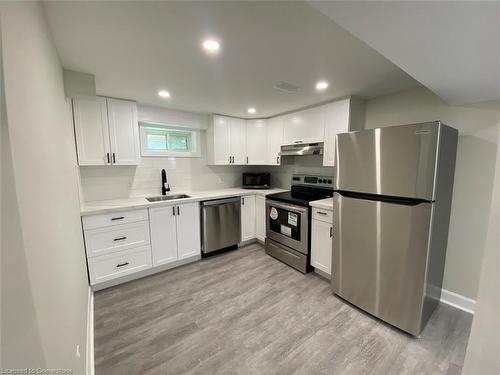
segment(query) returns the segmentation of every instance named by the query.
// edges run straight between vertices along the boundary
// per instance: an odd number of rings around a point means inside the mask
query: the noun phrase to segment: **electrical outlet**
[[[79,357],[81,356],[80,347],[80,345],[77,345],[76,348],[76,356]]]

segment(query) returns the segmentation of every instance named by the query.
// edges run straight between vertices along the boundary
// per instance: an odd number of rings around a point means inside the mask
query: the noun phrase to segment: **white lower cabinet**
[[[122,282],[120,278],[153,268],[149,273],[154,272],[154,268],[168,264],[175,268],[176,263],[183,264],[201,255],[199,203],[195,202],[172,206],[166,206],[104,214],[86,216],[82,218],[88,264],[90,284],[97,290]],[[157,270],[166,269],[162,267]]]
[[[175,206],[163,206],[165,207],[149,208],[151,237],[152,253],[153,265],[157,266],[169,263],[177,260],[177,233],[175,212],[176,208]]]
[[[313,208],[313,217],[311,227],[311,266],[331,276],[332,250],[333,220],[332,222],[333,212],[330,210],[326,210]]]
[[[255,208],[255,221],[256,235],[257,239],[261,241],[265,241],[266,233],[266,217],[265,200],[265,196],[257,195],[255,199],[256,203]]]
[[[177,206],[176,226],[177,232],[177,251],[178,259],[180,260],[199,255],[201,254],[200,220],[200,211],[198,203],[193,203],[191,204],[186,204]]]
[[[88,262],[91,286],[97,284],[148,269],[152,267],[151,254],[151,250],[150,246],[145,246],[143,247],[135,248],[105,255],[89,258]]]
[[[255,208],[256,202],[255,195],[241,196],[241,241],[247,241],[255,238],[256,231]]]
[[[201,251],[200,232],[199,203],[190,203],[181,205],[149,208],[153,266],[158,266],[180,260],[199,255]]]

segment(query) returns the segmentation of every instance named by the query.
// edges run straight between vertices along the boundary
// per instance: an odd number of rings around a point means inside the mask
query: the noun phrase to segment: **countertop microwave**
[[[270,189],[270,173],[242,173],[242,188],[247,189]]]

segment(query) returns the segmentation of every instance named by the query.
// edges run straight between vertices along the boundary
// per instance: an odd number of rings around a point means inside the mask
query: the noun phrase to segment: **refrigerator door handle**
[[[433,201],[423,200],[425,199],[402,197],[398,197],[381,195],[364,193],[353,192],[347,191],[337,191],[337,193],[344,197],[364,200],[377,201],[385,203],[390,203],[403,205],[414,206],[418,205],[422,203],[433,203]]]

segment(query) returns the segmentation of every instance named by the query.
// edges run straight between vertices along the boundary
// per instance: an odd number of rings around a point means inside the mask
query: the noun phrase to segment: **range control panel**
[[[329,188],[333,188],[333,176],[326,176],[304,175],[293,175],[292,180],[292,185],[312,186],[316,187]]]

